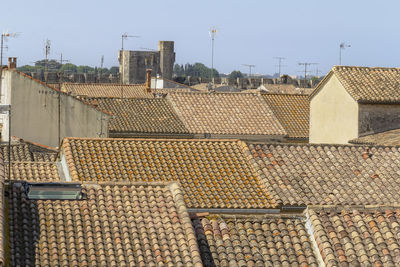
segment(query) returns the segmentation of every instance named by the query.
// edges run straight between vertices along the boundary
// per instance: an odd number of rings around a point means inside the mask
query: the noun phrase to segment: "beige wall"
[[[2,88],[3,94],[1,103],[8,104],[11,96],[12,114],[11,135],[19,137],[27,140],[54,147],[58,146],[58,93],[54,90],[18,73],[14,71],[5,71],[5,77]],[[108,137],[108,122],[109,116],[99,111],[68,95],[61,94],[60,106],[61,122],[61,139],[64,137],[99,137],[101,132],[103,137]],[[5,123],[2,134],[4,140],[8,140],[8,123],[7,116],[4,116]]]
[[[313,96],[310,103],[310,134],[309,143],[324,143],[347,144],[349,140],[353,139],[358,137],[358,104],[347,92],[341,84],[334,74],[327,80],[327,81],[316,95]]]

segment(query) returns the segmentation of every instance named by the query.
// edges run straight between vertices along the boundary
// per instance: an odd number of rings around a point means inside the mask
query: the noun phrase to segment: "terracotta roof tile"
[[[277,118],[281,124],[285,129],[287,133],[289,138],[309,138],[309,120],[310,106],[309,101],[307,95],[285,94],[262,94],[263,98],[265,99]]]
[[[88,98],[84,100],[94,105],[97,105],[101,108],[111,113],[113,116],[109,121],[109,132],[128,133],[165,133],[169,134],[174,133],[186,133],[188,132],[183,123],[179,118],[169,102],[163,98],[146,99],[140,98],[135,99],[135,98]]]
[[[400,144],[400,129],[393,129],[395,130],[391,130],[379,133],[372,134],[357,138],[349,141],[350,143],[357,144],[377,145],[382,146],[399,146]]]
[[[23,140],[22,139],[11,144],[11,161],[55,161],[57,155],[57,151],[48,147],[47,148],[41,145]],[[1,151],[4,156],[4,160],[8,162],[8,144],[2,144],[0,147]]]
[[[391,209],[362,210],[343,210],[336,212],[321,210],[317,211],[313,210],[309,210],[310,219],[314,229],[314,236],[319,247],[326,266],[398,266],[400,259],[400,211],[396,209]]]
[[[180,191],[176,184],[149,183],[133,184],[83,184],[82,189],[86,196],[85,200],[28,200],[20,183],[13,183],[9,191],[7,202],[9,249],[8,266],[114,266],[202,266],[195,235]]]
[[[56,162],[39,162],[36,161],[32,162],[12,162],[11,169],[11,180],[17,180],[38,181],[36,182],[43,181],[60,181],[60,178]],[[7,171],[8,174],[8,168]]]
[[[90,139],[66,138],[63,142],[62,149],[67,162],[72,181],[82,181],[88,179],[95,181],[115,181],[120,180],[143,181],[178,181],[181,185],[188,208],[268,208],[276,206],[269,197],[262,183],[255,175],[242,150],[246,145],[240,141],[224,140],[201,140],[195,139],[191,140],[173,139],[166,140],[158,139]]]
[[[335,74],[343,86],[354,99],[359,102],[376,103],[398,103],[400,100],[400,68],[365,67],[340,66],[336,66],[332,68],[331,72]],[[314,95],[317,90],[313,93]]]
[[[286,205],[359,205],[379,204],[383,205],[400,204],[400,148],[392,147],[377,147],[334,145],[302,145],[280,144],[249,144],[248,158],[256,169],[256,173],[261,177],[269,191],[277,202]]]
[[[167,97],[173,104],[184,123],[191,133],[196,133],[201,134],[205,133],[227,135],[286,135],[286,132],[262,97],[258,95],[238,93],[170,93]]]
[[[153,94],[147,92],[144,84],[138,84],[126,85],[106,83],[63,83],[62,87],[62,91],[69,93],[75,96],[100,97],[112,97],[145,98],[153,98]]]
[[[315,254],[308,234],[305,226],[305,222],[304,218],[269,216],[227,216],[214,215],[203,218],[197,218],[193,220],[193,224],[204,266],[314,266],[318,266]]]

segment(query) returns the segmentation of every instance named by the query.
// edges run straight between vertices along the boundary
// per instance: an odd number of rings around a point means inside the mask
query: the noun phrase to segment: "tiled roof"
[[[54,161],[57,156],[57,151],[49,148],[47,149],[40,145],[22,140],[11,144],[11,161]],[[2,153],[3,153],[5,161],[8,161],[8,144],[2,144],[0,147]]]
[[[68,166],[72,181],[92,180],[97,181],[115,181],[120,180],[143,181],[177,181],[181,184],[187,208],[268,208],[276,206],[269,198],[262,183],[255,175],[242,150],[246,146],[242,141],[223,140],[202,140],[194,139],[190,140],[156,139],[91,139],[65,138],[62,147]]]
[[[11,169],[11,180],[19,180],[38,181],[36,182],[43,181],[60,181],[60,178],[56,162],[39,162],[33,161],[35,162],[12,162]],[[8,174],[8,167],[7,172]]]
[[[287,133],[290,138],[309,138],[309,122],[310,104],[307,95],[285,94],[262,94],[263,98],[267,101],[268,104],[281,124],[285,129]]]
[[[321,252],[322,257],[327,267],[334,266],[398,266],[400,261],[400,211],[396,209],[377,209],[373,210],[343,210],[338,212],[320,211],[309,210],[310,217],[314,230],[314,236]]]
[[[270,216],[259,217],[253,216],[224,216],[214,215],[207,218],[197,218],[193,220],[193,226],[195,230],[204,266],[314,266],[318,266],[316,258],[308,235],[305,226],[305,221],[303,218]]]
[[[175,183],[169,184],[160,183],[124,184],[83,184],[82,189],[86,196],[85,200],[28,200],[21,185],[14,183],[8,196],[8,204],[7,208],[9,245],[8,266],[108,266],[112,267],[125,266],[202,266],[197,244],[189,216],[185,207],[181,191]]]
[[[11,147],[11,161],[31,161],[33,160],[33,156],[31,152],[30,153],[29,145],[25,143],[21,143],[19,144],[12,144]],[[4,161],[8,161],[9,148],[8,145],[1,145],[2,154],[4,155]]]
[[[130,133],[165,133],[169,134],[174,133],[186,133],[188,132],[183,123],[167,100],[163,98],[146,99],[142,98],[122,98],[89,98],[85,100],[89,102],[93,105],[98,105],[103,109],[111,113],[113,116],[109,121],[109,132]]]
[[[353,98],[355,100],[359,102],[372,103],[398,103],[400,100],[400,68],[365,67],[343,66],[334,66],[332,69],[330,74],[335,74],[343,86]],[[322,81],[312,95],[314,95],[324,83]],[[328,74],[327,76],[323,81],[330,77]]]
[[[106,83],[62,83],[62,91],[69,93],[76,96],[99,97],[110,97],[147,98],[153,98],[153,94],[147,92],[144,84],[136,84],[126,85]]]
[[[287,205],[341,205],[400,204],[400,148],[392,147],[375,147],[328,145],[307,145],[273,144],[265,145],[249,144],[248,157],[253,164],[257,174],[261,177],[269,191],[277,202]]]
[[[379,133],[369,135],[357,138],[349,141],[350,143],[357,144],[379,145],[390,146],[399,146],[400,144],[400,129],[393,129],[395,130],[391,130]]]
[[[286,132],[262,97],[258,95],[237,93],[171,93],[167,96],[172,102],[178,113],[191,133],[205,133],[227,135],[286,135]]]

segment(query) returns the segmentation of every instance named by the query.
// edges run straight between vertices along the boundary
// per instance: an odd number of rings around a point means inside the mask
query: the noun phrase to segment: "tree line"
[[[102,74],[112,74],[117,75],[119,71],[119,67],[115,66],[109,68],[103,68],[93,67],[85,65],[77,65],[70,63],[62,64],[55,60],[48,60],[47,65],[47,71],[50,72],[75,73]],[[41,61],[36,61],[34,65],[25,65],[17,68],[19,71],[28,73],[29,72],[40,72],[45,70],[45,60],[39,60]]]

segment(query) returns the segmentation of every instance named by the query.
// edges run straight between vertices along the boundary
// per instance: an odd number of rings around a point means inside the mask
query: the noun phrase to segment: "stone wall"
[[[174,43],[173,41],[159,41],[159,51],[119,51],[119,55],[118,58],[120,66],[119,72],[123,84],[133,84],[144,83],[146,79],[146,69],[152,69],[152,76],[154,77],[158,74],[161,78],[172,79],[173,68],[175,60]]]
[[[400,105],[387,105],[369,104],[371,105],[363,104],[359,104],[359,135],[361,136],[369,134],[378,133],[384,131],[400,128]]]

